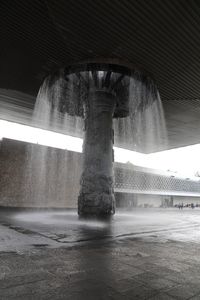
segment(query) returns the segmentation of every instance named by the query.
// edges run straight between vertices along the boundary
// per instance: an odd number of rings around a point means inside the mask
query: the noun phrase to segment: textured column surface
[[[113,187],[113,136],[112,121],[115,105],[115,97],[111,94],[107,92],[99,90],[89,93],[88,104],[85,114],[85,133],[83,149],[83,171],[81,179],[81,187],[78,202],[78,211],[79,215],[110,215],[115,213],[115,203]]]

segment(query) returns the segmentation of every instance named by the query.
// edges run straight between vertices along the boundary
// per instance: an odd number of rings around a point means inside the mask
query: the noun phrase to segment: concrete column
[[[110,93],[100,90],[95,90],[90,92],[88,99],[88,104],[85,113],[85,134],[83,148],[83,171],[81,179],[81,187],[78,199],[78,211],[79,215],[110,215],[115,213],[115,203],[113,185],[113,137],[112,120],[116,102],[115,97]]]

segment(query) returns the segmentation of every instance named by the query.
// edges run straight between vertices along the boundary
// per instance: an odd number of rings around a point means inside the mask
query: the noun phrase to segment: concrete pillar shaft
[[[113,137],[112,120],[115,107],[115,97],[108,92],[95,90],[97,91],[90,92],[88,99],[88,106],[85,113],[85,134],[83,148],[83,171],[81,179],[81,188],[78,200],[78,209],[79,215],[109,215],[114,213],[115,209],[115,203],[113,187]]]

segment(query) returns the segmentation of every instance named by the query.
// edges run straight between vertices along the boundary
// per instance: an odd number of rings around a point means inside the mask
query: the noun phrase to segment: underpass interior
[[[200,167],[198,160],[200,113],[199,69],[200,7],[198,2],[174,2],[169,0],[149,2],[145,1],[76,1],[23,1],[16,0],[0,2],[1,35],[0,69],[0,300],[58,299],[153,299],[157,300],[184,299],[200,299],[199,251],[200,247]],[[111,101],[115,101],[111,115]],[[108,124],[106,131],[102,124]],[[101,94],[106,99],[101,102]],[[103,214],[99,214],[99,209],[103,209]]]

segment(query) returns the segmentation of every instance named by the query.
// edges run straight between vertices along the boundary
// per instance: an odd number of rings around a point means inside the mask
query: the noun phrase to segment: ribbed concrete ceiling
[[[196,0],[155,0],[151,1],[143,0],[138,1],[118,0],[103,0],[99,1],[89,0],[58,0],[11,0],[1,0],[0,5],[0,39],[1,43],[0,54],[0,88],[14,89],[32,95],[36,95],[43,78],[52,70],[67,64],[91,58],[115,58],[128,61],[153,75],[158,85],[164,107],[169,137],[169,147],[176,147],[200,142],[199,126],[200,122],[200,2]]]

